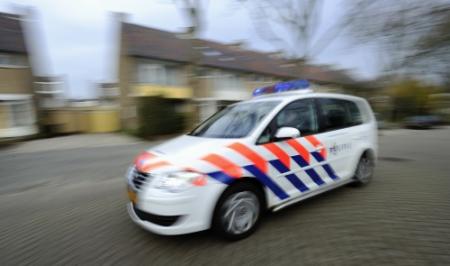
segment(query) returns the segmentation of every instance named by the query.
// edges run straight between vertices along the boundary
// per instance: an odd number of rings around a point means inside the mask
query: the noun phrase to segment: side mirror
[[[287,139],[296,138],[300,137],[300,132],[298,129],[291,127],[282,127],[278,129],[275,135],[275,138],[278,139]]]

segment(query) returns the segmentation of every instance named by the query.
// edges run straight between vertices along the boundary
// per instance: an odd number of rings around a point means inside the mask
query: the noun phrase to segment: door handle
[[[339,133],[335,133],[331,134],[327,137],[332,138],[343,136],[349,134],[346,132],[337,132]]]
[[[362,140],[368,137],[364,135],[355,135],[357,136],[353,136],[352,139],[353,140]]]

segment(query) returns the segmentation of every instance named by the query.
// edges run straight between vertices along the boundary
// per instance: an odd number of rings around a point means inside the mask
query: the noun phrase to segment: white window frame
[[[141,59],[137,60],[135,78],[136,83],[141,84],[152,84],[166,86],[181,86],[185,83],[183,75],[182,66],[175,64],[166,63],[150,60]]]
[[[26,61],[26,56],[21,54],[1,53],[0,54],[0,68],[27,68],[29,67],[27,62]],[[4,60],[1,59],[3,58]]]

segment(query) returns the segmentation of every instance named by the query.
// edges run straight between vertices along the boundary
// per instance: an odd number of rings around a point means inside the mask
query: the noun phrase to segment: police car
[[[273,86],[256,89],[252,99],[231,105],[209,118],[188,134],[176,138],[146,151],[137,157],[127,174],[129,200],[128,211],[132,220],[141,227],[158,234],[171,235],[190,233],[211,228],[226,238],[235,240],[243,238],[253,233],[266,210],[277,211],[287,206],[321,193],[349,183],[364,185],[371,180],[377,155],[377,124],[369,105],[363,98],[337,94],[315,93],[310,90],[308,82],[304,80],[277,83]]]

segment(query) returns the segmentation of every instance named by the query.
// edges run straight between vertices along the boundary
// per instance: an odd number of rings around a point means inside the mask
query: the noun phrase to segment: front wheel
[[[245,238],[254,232],[259,222],[262,211],[261,195],[259,190],[254,185],[245,183],[241,183],[228,188],[221,197],[216,207],[213,220],[213,229],[218,233],[227,239],[232,240],[237,240]]]
[[[372,156],[367,153],[365,153],[360,159],[357,166],[354,177],[355,183],[358,185],[364,185],[368,184],[371,180],[373,176],[374,170],[374,160]]]

